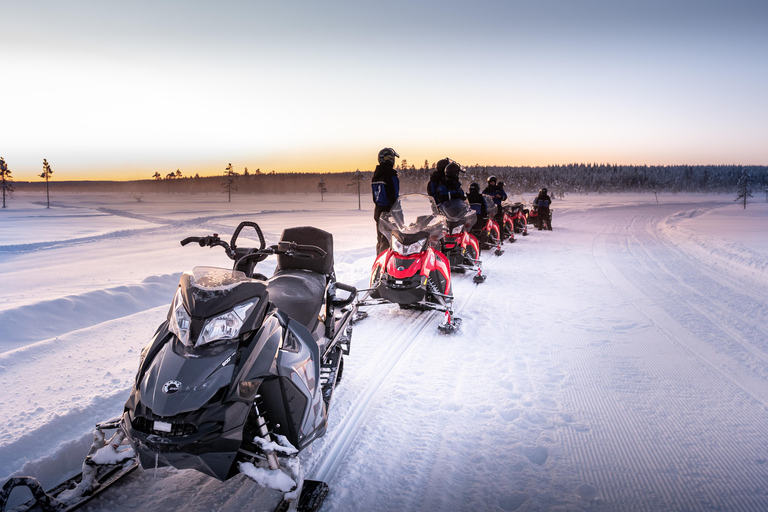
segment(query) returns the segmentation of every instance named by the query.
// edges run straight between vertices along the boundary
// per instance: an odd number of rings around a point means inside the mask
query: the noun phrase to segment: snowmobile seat
[[[306,270],[285,270],[277,273],[268,280],[267,288],[269,299],[277,308],[283,311],[291,317],[313,331],[316,325],[325,301],[327,280],[325,275]]]
[[[333,254],[333,239],[332,234],[317,228],[305,226],[285,229],[282,234],[280,242],[294,242],[300,245],[311,245],[316,246],[326,252],[325,257],[316,259],[297,258],[293,258],[282,255],[278,255],[277,260],[277,265],[275,273],[285,270],[293,270],[297,269],[308,270],[321,274],[328,275],[332,274],[334,265]]]
[[[267,288],[270,300],[280,309],[287,313],[290,317],[303,324],[312,332],[316,326],[326,301],[326,292],[328,283],[333,273],[333,239],[332,234],[317,228],[305,226],[284,229],[280,242],[294,242],[300,245],[315,245],[327,253],[324,257],[315,259],[289,257],[284,255],[278,255],[275,273],[269,280]]]

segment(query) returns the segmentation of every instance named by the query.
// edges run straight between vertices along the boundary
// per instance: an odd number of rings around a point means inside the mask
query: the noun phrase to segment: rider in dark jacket
[[[435,171],[431,175],[427,187],[427,194],[434,199],[436,204],[440,204],[439,195],[439,188],[444,182],[446,178],[445,171],[446,166],[452,161],[447,157],[437,162]]]
[[[547,189],[542,187],[535,201],[538,213],[537,220],[537,229],[541,231],[546,223],[546,230],[552,230],[550,206],[552,201],[550,197],[547,193]]]
[[[459,199],[465,200],[466,196],[462,189],[459,180],[459,173],[463,171],[460,165],[455,162],[450,162],[445,169],[446,178],[443,184],[439,188],[438,194],[440,202],[458,198]]]
[[[480,191],[479,183],[472,183],[469,188],[469,192],[467,194],[467,200],[470,204],[470,206],[475,212],[477,216],[477,220],[472,229],[479,229],[483,227],[488,217],[487,207],[484,195]]]
[[[379,163],[374,172],[371,185],[374,204],[374,218],[376,223],[377,235],[377,255],[389,247],[389,241],[384,234],[379,231],[378,226],[379,218],[383,212],[388,212],[399,197],[399,180],[397,172],[394,168],[395,160],[399,155],[391,148],[384,148],[379,152],[378,159]]]
[[[503,212],[501,204],[503,201],[507,199],[507,195],[503,189],[503,187],[499,187],[495,176],[490,176],[487,180],[488,186],[484,189],[483,193],[491,196],[497,207],[497,212],[496,216],[497,222],[501,225],[503,217]]]

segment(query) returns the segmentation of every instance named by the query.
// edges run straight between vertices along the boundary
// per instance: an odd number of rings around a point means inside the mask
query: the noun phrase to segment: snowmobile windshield
[[[230,290],[242,283],[247,282],[254,282],[255,280],[247,277],[243,272],[230,269],[214,267],[205,267],[199,266],[193,268],[191,275],[190,283],[197,288],[208,291],[225,291]]]
[[[467,201],[459,199],[453,199],[441,203],[440,208],[441,212],[448,220],[452,224],[461,223],[474,224],[476,220],[476,214]]]
[[[483,197],[485,201],[488,214],[488,216],[492,217],[496,215],[498,208],[496,204],[494,202],[491,196],[489,195],[484,194]]]
[[[431,236],[441,238],[447,229],[446,223],[436,206],[433,198],[423,194],[407,194],[399,197],[389,212],[382,213],[379,222],[379,230],[383,233],[388,235],[395,231],[405,234],[415,234],[421,232],[427,232]]]

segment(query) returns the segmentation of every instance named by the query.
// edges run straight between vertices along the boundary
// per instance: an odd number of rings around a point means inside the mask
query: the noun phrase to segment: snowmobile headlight
[[[191,319],[183,303],[181,287],[177,291],[173,301],[171,312],[171,317],[169,321],[169,328],[171,332],[175,334],[184,345],[189,346],[192,344],[189,338],[189,331]]]
[[[400,241],[393,237],[392,240],[392,247],[393,251],[405,256],[418,253],[422,251],[427,241],[427,238],[423,238],[411,244],[405,245],[400,242]]]
[[[459,225],[459,226],[454,227],[451,232],[452,236],[453,235],[461,233],[464,227],[463,225]]]
[[[258,302],[258,297],[253,301],[244,303],[224,313],[212,318],[208,319],[205,323],[196,343],[197,347],[219,340],[234,339],[238,337],[246,319]]]

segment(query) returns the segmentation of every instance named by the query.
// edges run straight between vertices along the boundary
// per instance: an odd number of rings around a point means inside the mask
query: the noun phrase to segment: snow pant
[[[374,217],[376,225],[377,238],[376,255],[378,256],[380,253],[388,248],[390,244],[390,242],[384,234],[378,229],[379,219],[382,213],[389,211],[389,208],[383,207],[377,205],[374,210]]]
[[[551,222],[550,217],[550,207],[539,207],[538,210],[538,222],[537,220],[538,229],[543,229],[545,224],[546,224],[548,230],[552,230]]]

